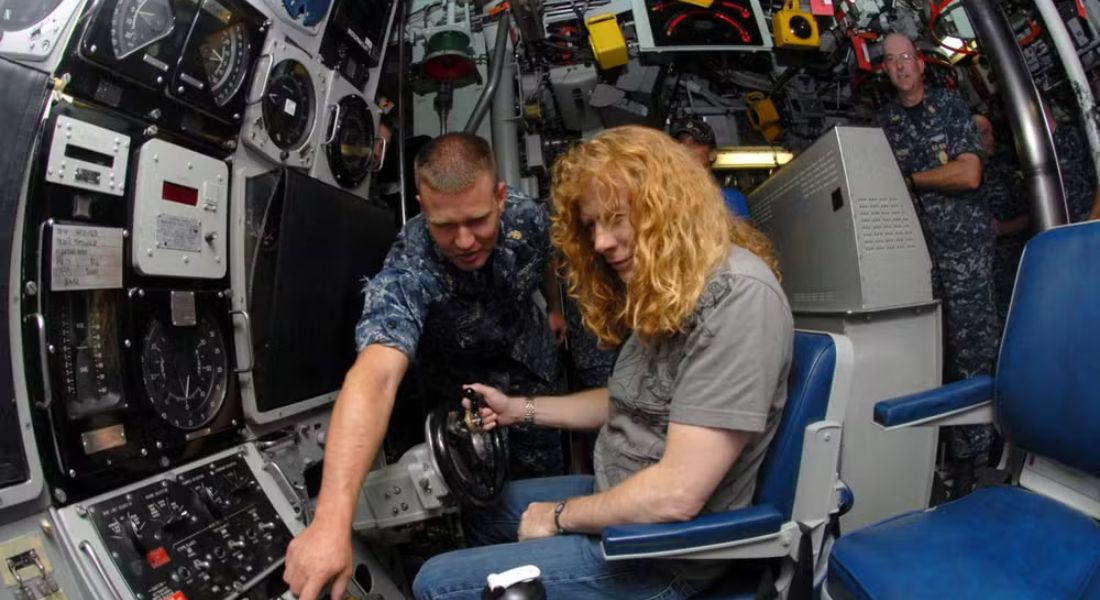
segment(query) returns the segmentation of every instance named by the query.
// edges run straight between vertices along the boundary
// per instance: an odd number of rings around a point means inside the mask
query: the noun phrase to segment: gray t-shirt
[[[704,508],[706,513],[743,507],[751,503],[760,464],[778,426],[786,399],[793,340],[793,321],[787,299],[770,269],[750,251],[734,246],[727,259],[708,280],[697,307],[682,333],[645,346],[634,335],[623,344],[608,385],[610,398],[610,417],[598,436],[594,453],[597,492],[615,486],[636,472],[659,461],[664,452],[669,422],[750,432],[749,441]]]

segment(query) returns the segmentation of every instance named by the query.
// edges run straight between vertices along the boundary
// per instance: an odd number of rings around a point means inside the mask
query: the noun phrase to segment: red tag
[[[155,549],[147,552],[146,557],[148,564],[154,569],[158,568],[170,562],[169,556],[164,547],[159,547]]]
[[[816,16],[833,16],[834,8],[832,0],[810,0],[811,13]]]
[[[185,594],[181,591],[176,591],[166,600],[187,600]]]

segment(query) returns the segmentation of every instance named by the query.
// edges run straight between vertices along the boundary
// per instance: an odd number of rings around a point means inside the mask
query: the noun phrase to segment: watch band
[[[568,533],[562,526],[560,522],[560,518],[568,500],[567,499],[559,502],[554,509],[554,524],[558,535]]]
[[[528,424],[535,424],[535,401],[533,396],[526,396],[525,399],[523,419],[523,423]]]

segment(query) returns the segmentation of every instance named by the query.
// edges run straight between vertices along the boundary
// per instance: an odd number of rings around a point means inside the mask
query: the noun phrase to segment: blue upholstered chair
[[[874,420],[888,428],[996,421],[1014,454],[1024,456],[1014,470],[1014,485],[982,488],[958,500],[928,510],[901,515],[843,536],[832,551],[825,596],[837,599],[985,598],[1100,599],[1100,456],[1100,222],[1055,228],[1034,238],[1024,251],[1008,316],[995,377],[978,377],[921,393],[876,404]]]
[[[843,336],[798,331],[795,335],[788,396],[780,425],[761,467],[754,505],[739,510],[707,514],[683,523],[621,526],[604,529],[602,541],[606,559],[663,558],[720,560],[772,558],[778,567],[773,574],[776,589],[783,598],[793,588],[810,589],[832,517],[839,512],[846,492],[837,475],[843,415],[850,385],[853,356],[850,342]],[[758,571],[749,574],[735,569],[703,597],[710,598],[752,597],[760,581]]]

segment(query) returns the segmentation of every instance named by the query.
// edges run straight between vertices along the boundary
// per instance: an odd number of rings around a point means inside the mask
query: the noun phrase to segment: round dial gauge
[[[291,150],[300,145],[309,134],[313,119],[314,93],[313,83],[305,66],[295,60],[289,59],[281,62],[273,69],[262,103],[262,112],[268,133],[275,145],[284,150]]]
[[[29,1],[25,0],[0,0],[0,31],[11,32],[24,30],[42,21],[60,5],[62,0]]]
[[[119,0],[114,9],[111,32],[111,39],[115,57],[120,60],[170,35],[174,28],[175,20],[170,0]]]
[[[326,149],[333,176],[341,186],[351,188],[357,187],[367,176],[372,162],[374,147],[374,126],[372,116],[365,101],[361,96],[349,95],[339,101],[337,115],[338,121],[332,125],[336,128],[332,140]]]
[[[178,428],[187,430],[199,428],[207,424],[216,416],[224,401],[226,394],[228,364],[221,332],[212,318],[203,315],[196,327],[168,327],[155,317],[150,320],[144,336],[141,363],[145,389],[156,412],[168,423]]]
[[[250,43],[248,31],[243,23],[237,23],[211,34],[203,41],[199,50],[211,93],[218,106],[224,106],[238,93],[246,77],[250,56]]]

